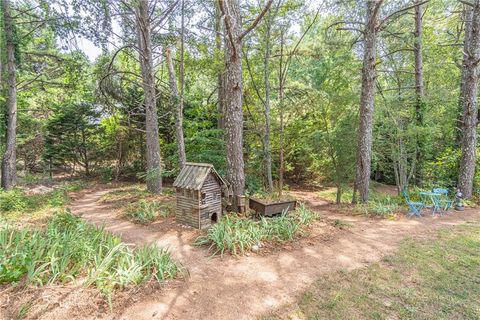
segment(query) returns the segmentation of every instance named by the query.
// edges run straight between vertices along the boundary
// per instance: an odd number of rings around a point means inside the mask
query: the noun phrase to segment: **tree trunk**
[[[280,50],[279,75],[279,99],[280,125],[279,158],[279,183],[278,187],[280,196],[282,195],[284,180],[284,113],[283,109],[284,89],[283,53],[284,45],[284,34],[282,29],[281,33]]]
[[[136,9],[136,18],[139,55],[142,77],[142,81],[144,92],[144,101],[146,117],[146,135],[147,183],[147,188],[151,193],[160,194],[162,190],[161,161],[156,99],[155,80],[153,66],[153,62],[151,40],[151,28],[148,7],[148,0],[138,0],[138,5]]]
[[[233,206],[235,210],[237,205],[236,200],[237,196],[243,195],[245,187],[245,179],[243,153],[243,119],[242,96],[243,91],[242,74],[242,46],[239,37],[241,33],[241,22],[240,9],[236,0],[224,2],[227,13],[224,19],[229,25],[231,37],[225,35],[225,70],[224,74],[225,98],[225,137],[227,156],[227,179],[232,187],[234,198]]]
[[[6,149],[2,161],[2,167],[1,186],[6,189],[9,189],[15,186],[17,182],[16,161],[16,140],[17,118],[17,94],[16,73],[15,50],[15,43],[13,25],[10,9],[10,0],[3,0],[4,25],[6,41],[5,40],[7,55],[7,74],[8,72],[7,83],[8,88],[6,105],[7,113]]]
[[[358,145],[356,170],[355,191],[359,191],[360,202],[364,203],[368,202],[368,198],[371,166],[372,138],[372,124],[374,107],[376,68],[376,52],[377,32],[378,12],[381,2],[370,0],[367,4],[367,16],[364,34],[364,54],[362,74],[362,85],[360,107],[360,116],[358,136]],[[352,202],[355,202],[356,196],[354,191]]]
[[[180,98],[179,105],[177,110],[176,125],[177,143],[179,144],[178,148],[179,156],[179,162],[180,168],[184,168],[186,161],[186,157],[184,137],[183,126],[183,113],[185,98],[185,33],[185,23],[184,19],[185,15],[185,0],[182,0],[181,15],[181,27],[180,60]]]
[[[239,196],[244,195],[245,185],[244,160],[243,157],[243,119],[242,96],[243,92],[242,65],[242,42],[244,37],[251,31],[252,31],[270,8],[273,0],[269,0],[263,10],[246,30],[241,30],[242,24],[239,5],[237,0],[223,1],[225,0],[218,0],[219,8],[224,16],[225,34],[225,70],[223,79],[225,91],[225,140],[227,152],[227,179],[232,187],[234,199],[232,207],[233,210],[239,210],[238,202]]]
[[[82,129],[81,133],[82,137],[82,145],[83,143],[82,153],[85,171],[85,176],[88,177],[90,176],[90,166],[87,147],[87,142],[85,130],[86,129]]]
[[[464,54],[463,59],[461,71],[460,94],[458,107],[457,126],[456,142],[460,148],[462,141],[463,119],[464,94],[467,77],[467,70],[464,66],[468,63],[467,62],[468,55]],[[464,22],[464,42],[463,53],[471,52],[470,51],[472,28],[473,10],[472,6],[468,5],[464,5],[464,9],[462,14]]]
[[[470,198],[472,195],[476,161],[477,117],[477,100],[479,75],[478,64],[480,60],[480,0],[475,0],[473,4],[473,9],[471,31],[469,38],[468,51],[464,51],[464,63],[462,67],[465,73],[465,81],[462,94],[463,111],[462,142],[461,146],[462,152],[460,163],[459,182],[459,188],[465,198]]]
[[[273,190],[272,165],[271,143],[270,138],[270,84],[269,77],[270,69],[269,65],[271,52],[270,40],[271,30],[271,15],[269,11],[267,18],[265,45],[264,68],[265,94],[265,124],[264,147],[264,157],[267,182],[267,189],[270,194]]]
[[[337,187],[336,198],[336,203],[337,205],[341,204],[342,192],[343,194],[342,186],[341,184],[337,184],[336,189]]]
[[[225,116],[225,101],[223,68],[218,71],[217,80],[217,91],[218,103],[217,107],[218,117],[218,125],[217,125],[219,129],[224,129],[225,123],[224,114]],[[216,2],[215,9],[215,39],[217,54],[221,51],[222,47],[221,32],[221,14],[218,2]]]
[[[423,69],[422,37],[423,29],[423,18],[422,5],[417,5],[415,8],[415,23],[414,42],[415,72],[415,82],[416,104],[415,110],[416,118],[416,124],[418,128],[423,127],[424,117],[424,92]],[[424,144],[422,135],[417,133],[416,138],[416,165],[415,180],[417,185],[421,185],[423,178],[423,172]],[[415,0],[415,4],[419,4],[421,0]]]
[[[174,103],[176,112],[175,125],[178,155],[179,157],[179,167],[180,169],[184,167],[186,162],[186,157],[184,140],[183,125],[183,107],[181,103],[181,99],[178,92],[174,71],[170,48],[166,48],[166,57],[168,69],[169,79],[171,89],[172,93],[172,99]]]

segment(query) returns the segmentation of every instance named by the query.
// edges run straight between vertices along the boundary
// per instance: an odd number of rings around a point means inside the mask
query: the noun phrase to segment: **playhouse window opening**
[[[201,204],[206,204],[206,193],[201,193]]]

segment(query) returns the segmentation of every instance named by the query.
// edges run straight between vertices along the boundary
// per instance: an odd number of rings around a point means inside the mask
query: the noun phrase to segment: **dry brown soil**
[[[324,222],[315,236],[269,252],[239,257],[214,257],[204,248],[197,248],[191,244],[199,231],[178,226],[171,220],[163,223],[170,224],[170,228],[159,226],[139,226],[121,218],[107,205],[97,202],[108,190],[95,190],[74,202],[71,208],[72,212],[97,225],[104,225],[107,230],[122,237],[125,242],[134,244],[157,243],[170,249],[172,256],[183,264],[188,272],[184,279],[168,283],[165,288],[150,288],[145,292],[130,292],[130,297],[114,307],[113,313],[108,311],[100,297],[90,298],[85,289],[71,290],[64,296],[54,294],[55,298],[40,300],[50,304],[48,310],[34,317],[41,319],[222,319],[252,319],[279,309],[295,300],[302,291],[324,273],[361,267],[378,260],[396,249],[400,241],[406,237],[425,237],[436,229],[480,220],[480,212],[474,209],[432,217],[429,213],[421,218],[411,218],[401,217],[396,220],[371,219],[360,216],[346,216],[335,210],[330,210],[330,204],[316,197],[316,193],[312,191],[292,191],[293,195],[321,214]],[[352,225],[345,230],[333,229],[331,222],[337,218]],[[38,294],[48,295],[48,290]]]

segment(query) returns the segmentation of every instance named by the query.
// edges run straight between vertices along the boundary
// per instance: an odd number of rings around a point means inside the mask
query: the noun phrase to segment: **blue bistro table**
[[[438,213],[441,211],[440,200],[441,195],[440,193],[432,192],[419,192],[420,197],[422,198],[422,202],[424,202],[426,208],[432,208],[432,214]]]

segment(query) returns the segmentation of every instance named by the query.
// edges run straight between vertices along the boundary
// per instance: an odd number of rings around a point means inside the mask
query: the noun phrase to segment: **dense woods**
[[[187,161],[212,163],[230,184],[234,195],[280,192],[288,183],[336,186],[338,203],[344,191],[353,190],[353,202],[368,202],[370,180],[396,185],[399,192],[408,186],[440,185],[460,189],[467,199],[477,195],[480,176],[476,173],[477,105],[480,52],[480,1],[422,0],[314,1],[290,0],[241,1],[237,0],[201,1],[178,0],[174,1],[2,0],[1,13],[0,69],[1,75],[0,125],[2,165],[2,187],[9,190],[22,178],[61,175],[97,176],[105,181],[124,180],[144,180],[152,193],[162,193],[162,179],[170,183]]]

